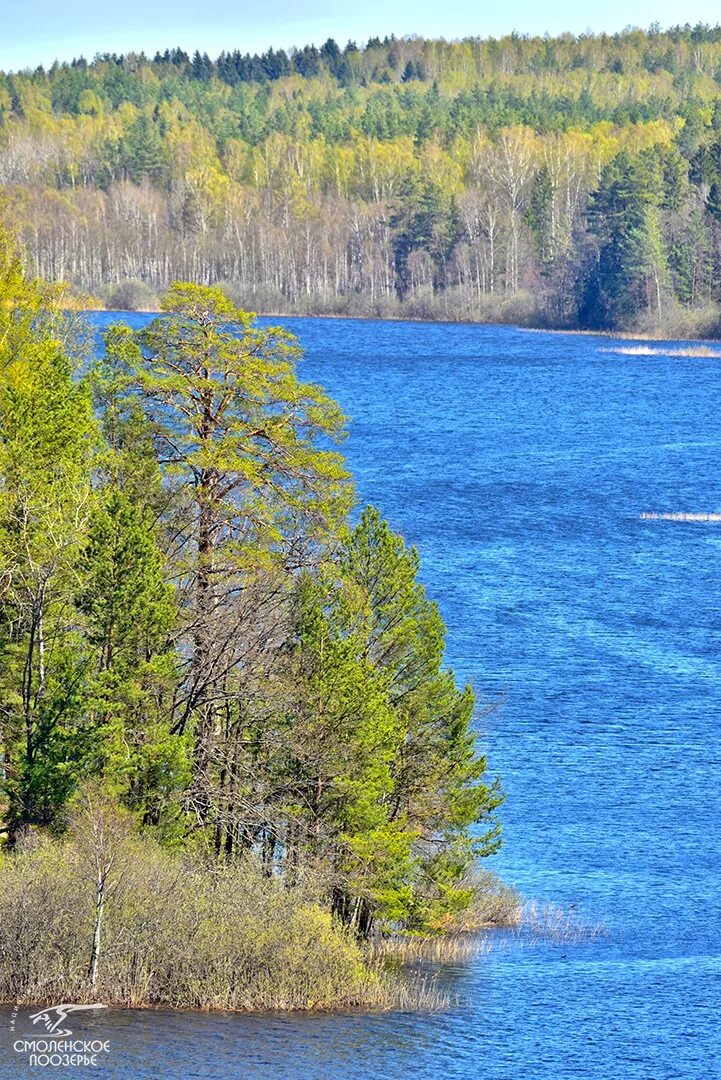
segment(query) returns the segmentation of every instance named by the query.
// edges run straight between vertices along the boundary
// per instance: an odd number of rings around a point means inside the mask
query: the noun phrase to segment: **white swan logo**
[[[61,1037],[72,1035],[72,1030],[59,1028],[64,1023],[69,1013],[108,1008],[103,1004],[97,1003],[87,1005],[63,1004],[43,1009],[36,1013],[30,1015],[30,1019],[34,1025],[42,1023],[49,1034]]]

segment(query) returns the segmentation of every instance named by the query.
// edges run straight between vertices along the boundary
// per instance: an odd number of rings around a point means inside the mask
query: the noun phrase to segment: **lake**
[[[458,1003],[441,1015],[225,1016],[162,1012],[97,1013],[82,1028],[111,1041],[111,1053],[93,1075],[118,1078],[199,1077],[370,1080],[392,1077],[532,1080],[709,1080],[720,1075],[721,921],[721,523],[642,520],[641,513],[721,512],[721,359],[614,353],[623,344],[603,338],[538,333],[500,327],[284,318],[306,349],[301,375],[324,384],[352,419],[345,449],[362,500],[375,503],[421,552],[423,579],[448,625],[448,661],[492,709],[477,720],[491,775],[501,774],[505,790],[503,851],[489,863],[527,897],[571,908],[589,924],[604,923],[605,934],[573,942],[500,935],[488,955],[441,970],[439,978]],[[22,1076],[7,1054],[0,1077]],[[117,316],[139,325],[144,316]],[[94,316],[103,325],[118,317]]]

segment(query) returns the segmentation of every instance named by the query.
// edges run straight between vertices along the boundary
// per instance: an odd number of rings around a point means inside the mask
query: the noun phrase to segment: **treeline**
[[[267,311],[516,320],[552,325],[713,332],[718,322],[721,206],[721,29],[701,26],[597,36],[448,41],[373,39],[362,48],[334,43],[254,56],[230,51],[213,60],[203,54],[109,55],[0,77],[0,178],[35,274],[50,279],[67,279],[117,305],[156,305],[158,292],[175,279],[224,284],[238,303]]]
[[[476,859],[497,849],[499,788],[484,781],[485,761],[475,750],[474,698],[443,666],[444,626],[417,579],[418,558],[371,507],[350,523],[353,494],[342,457],[331,445],[343,435],[343,415],[321,388],[297,380],[298,343],[282,329],[261,329],[217,289],[175,283],[163,302],[163,314],[140,332],[121,325],[107,332],[103,357],[90,363],[78,326],[57,312],[63,301],[25,278],[4,237],[0,267],[0,762],[2,833],[8,849],[20,849],[40,830],[59,831],[78,791],[94,784],[161,845],[218,867],[254,858],[265,875],[292,885],[312,873],[321,884],[328,909],[352,932],[367,938],[374,922],[411,929],[441,928],[474,899],[466,877]],[[89,830],[104,852],[102,817]]]

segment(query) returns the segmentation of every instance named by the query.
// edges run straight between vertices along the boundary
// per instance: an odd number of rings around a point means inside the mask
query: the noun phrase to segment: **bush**
[[[252,291],[242,287],[238,282],[221,282],[222,291],[236,304],[258,312],[273,315],[328,316],[356,318],[517,324],[527,326],[543,323],[537,299],[529,292],[484,294],[481,298],[452,286],[435,294],[431,286],[423,286],[402,301],[394,294],[370,299],[366,294],[302,293],[293,301],[281,291],[270,286],[260,286]]]
[[[632,330],[635,334],[648,338],[667,340],[692,339],[717,339],[721,331],[721,311],[717,305],[710,304],[703,307],[687,308],[669,301],[660,317],[656,311],[647,311],[635,321]]]
[[[301,887],[292,889],[264,876],[252,861],[228,869],[207,868],[169,855],[147,842],[123,841],[122,874],[108,888],[97,981],[93,989],[87,976],[92,948],[95,894],[93,868],[78,842],[54,843],[42,840],[29,850],[4,859],[0,867],[0,1000],[38,1002],[65,999],[81,1002],[93,999],[120,1006],[156,1005],[247,1010],[384,1006],[392,1003],[392,990],[380,973],[366,965],[362,950]]]
[[[137,279],[130,279],[116,285],[108,286],[105,291],[105,305],[108,310],[137,311],[157,311],[159,307],[159,294],[147,283]]]
[[[492,871],[479,868],[475,868],[469,876],[466,883],[473,891],[473,898],[468,907],[458,912],[454,917],[449,930],[456,933],[475,933],[481,930],[496,927],[510,928],[520,926],[522,914],[522,901],[518,890],[508,885]]]
[[[252,859],[228,868],[211,867],[168,854],[152,843],[128,836],[113,840],[114,877],[108,881],[96,983],[90,977],[95,911],[96,863],[81,835],[60,843],[41,838],[0,862],[0,1002],[48,1003],[66,1000],[82,1003],[97,1001],[120,1007],[156,1006],[247,1011],[370,1008],[434,1009],[448,1004],[426,977],[412,980],[390,970],[340,926],[316,899],[314,886],[308,880],[289,890],[280,880],[266,877]]]

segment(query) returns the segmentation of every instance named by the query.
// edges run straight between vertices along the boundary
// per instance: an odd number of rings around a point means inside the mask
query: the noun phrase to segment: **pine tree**
[[[78,562],[79,588],[76,597],[77,610],[83,615],[83,641],[88,659],[86,724],[92,735],[85,766],[93,774],[103,775],[119,796],[134,809],[142,811],[145,822],[167,831],[179,814],[179,796],[189,779],[187,741],[170,731],[170,718],[163,706],[164,696],[172,694],[178,677],[178,662],[172,639],[176,613],[173,588],[167,580],[168,569],[155,534],[154,519],[116,485],[109,485],[98,493],[88,522],[87,539]]]
[[[721,222],[721,182],[714,182],[710,187],[706,203],[706,208],[709,214],[716,220]]]
[[[139,395],[167,476],[175,482],[179,509],[178,530],[186,530],[178,565],[187,638],[184,647],[187,663],[184,692],[177,700],[173,731],[181,735],[191,726],[194,732],[197,805],[202,818],[209,815],[209,758],[218,727],[218,697],[243,653],[242,601],[257,577],[301,563],[344,513],[349,502],[348,478],[338,453],[316,447],[316,438],[340,435],[343,416],[319,388],[298,382],[294,366],[300,354],[294,339],[282,330],[256,328],[251,315],[237,308],[218,289],[176,283],[162,303],[166,314],[137,333],[120,326],[108,335],[108,363],[125,367],[128,393]]]
[[[144,178],[156,184],[161,181],[165,167],[165,152],[163,139],[157,124],[143,113],[137,118],[120,144],[120,159],[127,176],[136,183],[141,183]]]
[[[475,858],[495,852],[500,838],[494,812],[503,800],[497,783],[484,784],[485,758],[477,753],[472,725],[474,699],[470,688],[457,688],[453,673],[443,668],[444,627],[436,605],[428,600],[418,578],[419,556],[369,507],[316,580],[303,580],[297,593],[295,662],[290,672],[300,697],[284,731],[289,758],[285,765],[297,806],[290,835],[312,861],[320,858],[333,868],[333,903],[340,917],[365,935],[377,916],[417,929],[440,924],[471,899],[463,880]]]

